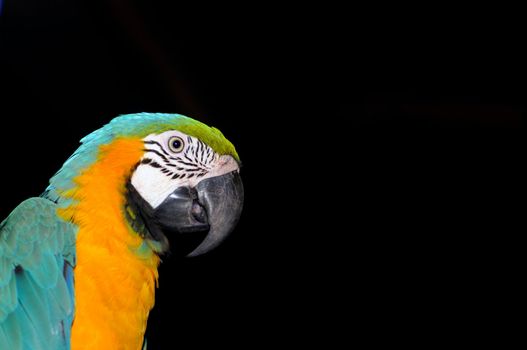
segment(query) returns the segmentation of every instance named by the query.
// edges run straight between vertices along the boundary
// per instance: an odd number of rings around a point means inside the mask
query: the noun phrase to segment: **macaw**
[[[140,113],[120,116],[82,139],[79,147],[54,176],[41,196],[24,200],[0,225],[0,350],[111,349],[146,349],[145,331],[149,312],[153,308],[160,256],[169,250],[169,237],[172,245],[189,244],[186,256],[197,256],[215,248],[234,228],[241,214],[244,194],[240,174],[240,159],[234,147],[219,130],[183,115],[155,113]]]

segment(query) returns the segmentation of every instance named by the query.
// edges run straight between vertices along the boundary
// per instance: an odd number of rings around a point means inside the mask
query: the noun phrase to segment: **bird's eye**
[[[171,151],[175,153],[178,153],[182,151],[184,147],[184,142],[181,137],[174,136],[170,138],[168,142],[168,146]]]

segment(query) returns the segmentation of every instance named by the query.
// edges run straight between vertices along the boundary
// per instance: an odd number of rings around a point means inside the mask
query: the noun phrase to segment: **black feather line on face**
[[[156,141],[152,140],[151,140],[143,142],[146,144],[149,144],[158,146],[163,153],[167,156],[171,155],[164,149],[164,148],[161,144]]]
[[[150,161],[152,162],[148,163],[149,166],[156,168],[161,168],[162,166],[158,163],[154,161]]]
[[[191,163],[180,160],[179,162],[178,160],[178,163],[189,166],[196,166],[196,164],[195,163]],[[169,162],[170,166],[176,167],[179,165],[175,165],[172,163],[170,163]]]
[[[193,168],[186,168],[180,169],[187,172],[194,172],[203,171],[204,169],[197,167]]]
[[[198,140],[198,146],[199,160],[198,157],[196,157],[198,161],[199,162],[201,163],[202,162],[202,158],[205,146],[201,140]]]
[[[214,152],[200,140],[194,143],[194,142],[188,135],[187,138],[189,144],[182,155],[186,161],[178,156],[171,156],[163,147],[159,142],[152,140],[145,141],[145,144],[152,145],[158,147],[160,151],[148,147],[144,149],[145,153],[151,153],[156,155],[161,159],[163,164],[160,164],[156,161],[150,158],[144,158],[141,163],[158,169],[165,175],[174,179],[191,178],[195,176],[200,177],[204,176],[210,169],[210,167],[203,163],[205,162],[209,163],[214,157]],[[168,169],[173,167],[179,173],[176,173]],[[199,174],[194,173],[199,172]]]
[[[188,156],[186,152],[184,155],[185,159],[186,159],[190,162],[191,162],[193,166],[193,159]]]
[[[166,163],[170,162],[169,161],[167,157],[158,151],[153,149],[144,149],[145,153],[153,153],[157,155]]]

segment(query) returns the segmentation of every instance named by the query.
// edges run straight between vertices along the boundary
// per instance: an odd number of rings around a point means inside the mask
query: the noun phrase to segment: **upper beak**
[[[155,220],[163,231],[170,231],[170,236],[173,248],[184,253],[191,252],[186,255],[192,257],[203,254],[215,248],[232,232],[238,221],[242,211],[244,195],[243,186],[238,170],[222,175],[205,179],[199,182],[195,188],[187,187],[181,187],[177,189],[160,205],[154,211]]]

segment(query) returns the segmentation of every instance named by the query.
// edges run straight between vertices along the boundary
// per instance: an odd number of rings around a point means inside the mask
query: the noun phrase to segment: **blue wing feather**
[[[50,350],[66,350],[70,348],[70,334],[74,311],[73,268],[75,261],[75,242],[76,228],[73,224],[65,222],[56,215],[56,204],[45,198],[31,198],[20,204],[0,225],[0,349],[25,350],[45,349]]]

